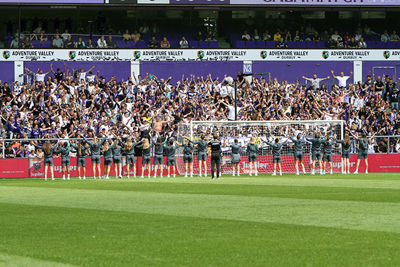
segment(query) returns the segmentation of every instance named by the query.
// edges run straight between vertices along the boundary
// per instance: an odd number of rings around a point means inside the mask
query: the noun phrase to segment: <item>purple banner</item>
[[[393,78],[394,78],[394,82],[397,82],[399,77],[400,71],[400,67],[397,61],[365,61],[362,63],[363,81],[367,80],[366,79],[367,75],[375,76],[375,79],[379,76],[383,77],[384,75],[388,75]]]
[[[14,80],[14,62],[0,62],[0,69],[2,70],[0,73],[0,84],[4,84],[4,82],[8,82],[10,85]]]
[[[283,5],[288,6],[293,5],[316,6],[396,6],[400,5],[400,0],[230,0],[230,4],[235,5],[277,5],[275,6]]]
[[[46,4],[104,4],[104,0],[56,0],[58,1],[50,0],[0,0],[0,3],[6,3],[25,4],[33,3]]]

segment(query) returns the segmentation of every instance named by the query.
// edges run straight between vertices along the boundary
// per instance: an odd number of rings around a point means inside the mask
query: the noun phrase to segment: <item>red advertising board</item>
[[[43,177],[44,173],[43,159],[0,159],[0,178],[16,178],[39,177]],[[371,154],[369,157],[369,172],[400,172],[400,154]],[[258,156],[258,173],[271,173],[273,170],[272,156]],[[282,157],[282,166],[283,172],[290,173],[295,173],[294,159],[292,155],[286,155]],[[62,176],[61,158],[54,158],[54,169],[56,178]],[[227,173],[231,172],[231,166],[230,157],[222,157],[222,172]],[[242,156],[240,165],[241,173],[249,173],[249,164],[247,156]],[[333,155],[333,167],[335,172],[341,172],[341,160],[339,155]],[[76,158],[71,158],[70,172],[72,177],[78,176]],[[182,157],[176,157],[178,173],[184,174],[184,165]],[[92,167],[90,158],[86,158],[86,177],[92,177]],[[351,172],[355,171],[357,159],[357,155],[351,155],[350,162],[351,168]],[[310,170],[311,163],[308,155],[304,155],[304,164],[308,173]],[[193,167],[195,175],[199,173],[197,157],[194,157]],[[137,176],[141,175],[141,158],[139,157],[136,162],[137,170]],[[365,172],[365,167],[364,160],[362,160],[360,166],[359,172]],[[210,159],[208,156],[207,163],[208,173],[210,173]],[[110,176],[114,176],[114,166],[112,164]],[[154,167],[151,163],[151,175],[154,174]],[[126,165],[123,168],[123,175],[126,176]],[[104,168],[102,158],[101,170],[103,174]],[[164,166],[164,175],[166,175],[166,166]],[[131,176],[133,176],[133,172],[131,169]],[[148,175],[147,170],[144,175]]]
[[[28,159],[0,159],[0,178],[14,178],[29,177],[28,170]]]

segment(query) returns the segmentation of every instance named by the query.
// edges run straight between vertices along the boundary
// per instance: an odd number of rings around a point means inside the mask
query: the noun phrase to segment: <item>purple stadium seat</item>
[[[386,48],[387,44],[386,42],[377,41],[377,48],[381,48],[382,49]]]
[[[40,45],[41,48],[51,48],[52,46],[51,41],[49,40],[45,41],[42,41]]]
[[[274,41],[266,41],[266,48],[276,48],[276,42]]]
[[[294,49],[292,48],[297,48],[297,42],[295,41],[287,41],[287,44],[288,48],[289,48]]]
[[[136,48],[136,44],[135,41],[127,41],[126,46],[126,48]]]
[[[145,41],[143,40],[139,40],[136,44],[137,48],[138,48],[142,49],[147,47],[147,45]]]
[[[208,48],[209,44],[208,45],[208,41],[199,41],[199,48]]]
[[[32,44],[34,48],[40,48],[40,40],[32,40]]]
[[[209,41],[209,48],[219,48],[219,44],[218,41]]]
[[[385,46],[389,49],[393,49],[398,47],[397,46],[396,41],[389,41],[388,43],[387,41],[387,46]]]
[[[180,40],[172,39],[169,40],[171,48],[180,48],[179,41],[180,43]]]
[[[265,41],[258,40],[260,41],[255,41],[256,48],[258,48],[262,49],[266,47],[266,45]]]
[[[252,49],[256,48],[256,44],[255,41],[246,41],[246,48]]]
[[[317,42],[313,41],[310,41],[308,45],[308,48],[317,48]]]
[[[325,41],[317,41],[317,48],[324,49],[322,48],[326,48],[325,43]]]
[[[305,42],[303,41],[301,41],[297,43],[297,48],[307,48],[307,46]]]
[[[193,40],[188,40],[189,46],[194,48],[198,48],[199,47],[198,42],[199,41]]]
[[[125,48],[126,46],[125,41],[120,40],[116,40],[118,41],[115,41],[117,48]]]
[[[246,46],[246,45],[245,41],[237,40],[236,43],[236,48],[240,49],[244,49]]]

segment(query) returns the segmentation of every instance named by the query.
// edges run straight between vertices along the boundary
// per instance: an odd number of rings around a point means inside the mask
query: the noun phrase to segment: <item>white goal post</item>
[[[180,124],[178,127],[178,141],[183,143],[182,136],[188,137],[193,141],[199,140],[201,135],[205,135],[207,140],[211,140],[214,134],[218,135],[221,142],[227,144],[222,153],[222,173],[227,174],[232,173],[230,144],[234,143],[234,139],[238,139],[239,144],[243,146],[241,150],[241,164],[240,162],[241,173],[248,173],[249,169],[246,147],[251,137],[254,137],[259,147],[257,162],[259,173],[272,173],[273,169],[271,147],[262,145],[261,138],[273,141],[276,137],[280,138],[281,142],[288,141],[282,148],[282,171],[285,173],[296,173],[295,165],[293,143],[289,138],[296,138],[297,134],[301,133],[304,137],[313,137],[315,132],[319,132],[324,136],[335,136],[337,140],[342,140],[344,136],[344,121],[340,120],[297,120],[295,121],[193,121],[187,124]],[[332,151],[333,167],[333,172],[342,172],[342,165],[339,144],[335,144]],[[311,161],[311,143],[305,141],[304,148],[304,157],[303,162],[308,173],[310,171]],[[177,150],[177,166],[179,173],[184,173],[183,149]],[[194,151],[193,164],[194,174],[198,173],[197,149],[195,147]],[[210,160],[208,156],[208,174],[210,171]],[[317,166],[317,171],[321,166]]]

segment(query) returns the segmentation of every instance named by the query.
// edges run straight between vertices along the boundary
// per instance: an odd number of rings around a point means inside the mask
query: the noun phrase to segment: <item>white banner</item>
[[[2,49],[1,54],[0,61],[352,61],[356,60],[361,61],[400,61],[400,50],[369,50],[365,49],[349,50],[317,50],[297,49],[293,50],[289,49],[219,49],[184,49],[154,50],[142,49],[144,50],[133,50],[121,49],[117,50],[111,49],[103,50],[97,49],[77,50],[59,49],[61,50],[40,49],[36,50],[34,49],[24,50],[14,49],[6,50]]]

